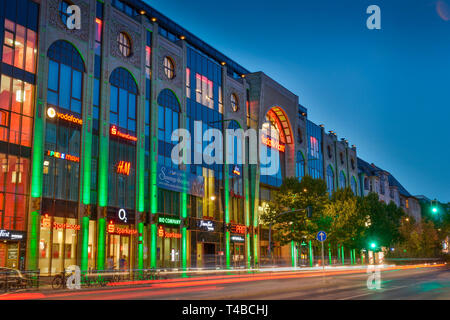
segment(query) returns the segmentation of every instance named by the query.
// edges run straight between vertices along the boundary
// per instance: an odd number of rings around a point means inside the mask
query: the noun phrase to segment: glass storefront
[[[180,249],[181,247],[181,235],[179,227],[174,227],[159,225],[158,227],[157,250],[158,267],[163,268],[176,268],[180,267],[181,253]]]

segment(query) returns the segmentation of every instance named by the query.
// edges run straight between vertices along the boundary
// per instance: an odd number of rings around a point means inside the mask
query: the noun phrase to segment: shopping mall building
[[[252,267],[267,261],[268,230],[259,225],[259,215],[285,177],[310,175],[325,180],[330,191],[349,185],[358,195],[362,192],[358,177],[356,148],[308,119],[308,111],[299,102],[298,97],[262,72],[250,72],[142,1],[132,0],[16,0],[0,2],[0,57],[0,157],[1,163],[0,198],[0,266],[34,270],[39,268],[42,274],[56,274],[71,265],[79,265],[82,270],[118,268],[140,269],[147,268]],[[171,139],[173,131],[182,128],[202,134],[209,129],[263,129],[260,136],[264,155],[278,157],[280,164],[277,173],[268,175],[268,169],[261,164],[243,165],[237,160],[249,155],[249,144],[234,144],[233,163],[174,164],[170,156],[176,143]],[[72,29],[73,18],[66,8],[77,4],[81,13],[80,25]],[[189,151],[194,159],[209,142],[196,139]],[[289,256],[294,250],[287,246],[274,249],[279,257]]]

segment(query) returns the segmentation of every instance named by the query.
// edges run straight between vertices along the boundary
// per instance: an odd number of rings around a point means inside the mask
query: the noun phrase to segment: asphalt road
[[[86,300],[125,300],[130,299],[137,300],[274,300],[364,300],[368,299],[395,300],[403,299],[424,300],[450,300],[450,267],[427,267],[423,268],[401,269],[395,268],[381,272],[381,289],[367,289],[367,282],[368,276],[366,270],[341,271],[315,272],[290,272],[268,273],[257,275],[234,275],[208,276],[196,278],[158,281],[137,286],[117,286],[90,290],[72,291],[56,291],[26,292],[0,296],[1,299]]]

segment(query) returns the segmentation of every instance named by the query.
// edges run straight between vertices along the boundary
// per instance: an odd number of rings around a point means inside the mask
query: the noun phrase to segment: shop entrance
[[[108,243],[107,268],[109,270],[116,270],[125,271],[130,269],[130,259],[131,245],[130,236],[126,236],[110,234],[108,236]]]
[[[216,245],[213,243],[203,243],[203,262],[205,267],[215,267],[217,263],[216,262]]]
[[[19,243],[10,243],[5,241],[4,243],[0,243],[0,267],[12,268],[15,269],[19,268]]]
[[[245,266],[245,257],[244,244],[233,243],[231,248],[232,260],[233,266],[236,267],[241,267]]]

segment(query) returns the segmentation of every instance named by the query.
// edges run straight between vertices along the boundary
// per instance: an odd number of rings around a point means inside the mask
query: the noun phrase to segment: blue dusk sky
[[[396,0],[284,0],[270,1],[238,0],[217,1],[205,0],[146,0],[150,5],[252,72],[262,71],[299,96],[299,102],[309,109],[309,118],[317,124],[325,124],[326,131],[334,130],[340,138],[348,138],[350,145],[356,144],[359,157],[384,169],[394,175],[412,195],[422,195],[445,202],[450,202],[450,0],[420,0],[416,1]],[[366,25],[368,5],[378,5],[381,9],[381,30],[368,30]]]

